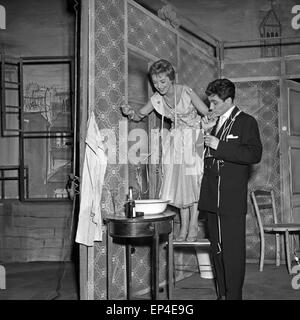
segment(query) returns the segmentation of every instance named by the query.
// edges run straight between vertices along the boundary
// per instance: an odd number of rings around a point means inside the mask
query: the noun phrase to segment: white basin
[[[145,214],[143,215],[159,214],[165,211],[166,208],[168,203],[170,202],[169,200],[155,199],[142,199],[138,200],[135,200],[135,208],[136,212],[142,212]]]

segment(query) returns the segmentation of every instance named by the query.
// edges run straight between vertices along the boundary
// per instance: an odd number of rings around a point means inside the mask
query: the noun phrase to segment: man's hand
[[[219,139],[214,136],[208,134],[204,136],[204,141],[205,145],[215,150],[218,148],[219,140]]]

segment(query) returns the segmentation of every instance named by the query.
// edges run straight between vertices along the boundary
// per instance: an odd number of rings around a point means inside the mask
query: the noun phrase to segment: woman
[[[130,119],[134,121],[139,121],[155,110],[162,116],[162,148],[163,176],[160,194],[160,199],[170,200],[170,204],[180,209],[181,226],[179,234],[176,239],[178,241],[196,241],[198,229],[198,211],[197,206],[203,169],[203,161],[202,156],[203,152],[203,140],[201,140],[200,129],[201,115],[204,116],[208,113],[208,108],[192,89],[186,86],[175,83],[175,71],[171,63],[166,60],[162,59],[152,64],[149,71],[152,82],[156,90],[155,94],[151,97],[147,104],[137,112],[128,105],[122,106],[122,111]],[[165,117],[171,120],[171,131],[163,130],[163,122]],[[191,160],[193,156],[193,163],[189,163]]]

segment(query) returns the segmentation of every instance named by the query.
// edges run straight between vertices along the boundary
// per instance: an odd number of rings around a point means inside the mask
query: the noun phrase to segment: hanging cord
[[[136,165],[138,166],[136,170],[135,171],[135,175],[139,189],[138,192],[138,199],[141,199],[141,194],[146,194],[149,190],[149,160],[148,163],[145,163],[146,169],[146,189],[147,190],[143,191],[142,181],[141,168],[141,163],[145,161],[145,160],[153,155],[154,151],[145,155],[145,157]],[[159,175],[160,179],[162,179],[163,171],[161,175]],[[162,124],[163,122],[164,116],[162,119]],[[163,125],[162,128],[161,130],[163,130]],[[159,164],[162,166],[162,163]],[[161,162],[161,158],[160,156],[160,160]]]
[[[233,125],[235,121],[237,116],[242,112],[239,110],[230,121],[227,126],[226,124],[227,120],[225,123],[225,125],[222,131],[220,138],[220,140],[222,140],[226,139],[226,137],[231,131]]]
[[[116,206],[115,199],[114,190],[112,189],[108,189],[107,187],[107,189],[110,194],[113,206],[113,212],[115,216],[116,214]]]
[[[162,159],[164,155],[163,144],[164,143],[163,140],[163,131],[164,119],[164,115],[162,115],[161,130],[160,138],[161,144],[161,155],[160,160],[161,164],[160,162],[161,170],[161,180],[164,175],[164,170],[163,166]]]
[[[176,89],[176,83],[174,86],[174,100],[175,106],[174,104],[175,119],[175,130],[177,127],[177,104]]]
[[[149,165],[145,164],[146,168],[146,189],[147,190],[143,191],[142,179],[141,168],[141,162],[139,162],[137,166],[136,173],[136,177],[137,183],[139,187],[138,195],[138,199],[141,199],[141,194],[146,194],[148,192],[149,188],[149,177],[148,166]],[[147,156],[144,160],[150,156],[152,154],[148,155]]]
[[[222,242],[221,229],[220,214],[219,210],[220,206],[220,187],[221,183],[220,166],[220,161],[217,161],[218,175],[217,200],[217,217],[218,235],[218,240],[217,247],[218,245],[218,250],[217,254],[220,254],[222,250]]]
[[[220,203],[220,190],[221,180],[220,167],[224,165],[224,161],[220,160],[217,160],[218,179],[217,194],[217,216],[218,236],[218,250],[217,254],[220,254],[222,250],[222,245],[221,226],[220,217],[219,213]],[[224,140],[224,139],[230,132],[237,116],[239,115],[241,111],[238,111],[235,115],[230,121],[228,125],[227,126],[225,122],[225,125],[223,129],[219,140]]]
[[[174,84],[174,128],[176,133],[177,123],[177,105],[176,88],[176,84]],[[164,116],[162,113],[161,131],[161,136],[160,134],[161,140],[162,151],[161,162],[163,157],[164,156],[164,152],[163,148],[164,144],[163,137],[163,130],[164,120]],[[163,163],[161,163],[161,183],[164,175],[164,170]],[[163,99],[163,100],[168,107],[171,108],[169,104],[167,103],[165,99]]]

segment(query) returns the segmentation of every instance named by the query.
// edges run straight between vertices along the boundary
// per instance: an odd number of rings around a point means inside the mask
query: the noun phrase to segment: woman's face
[[[157,74],[152,75],[152,81],[155,88],[161,95],[165,95],[169,90],[172,84],[172,82],[169,78],[167,74],[165,73],[166,72],[155,75]]]

